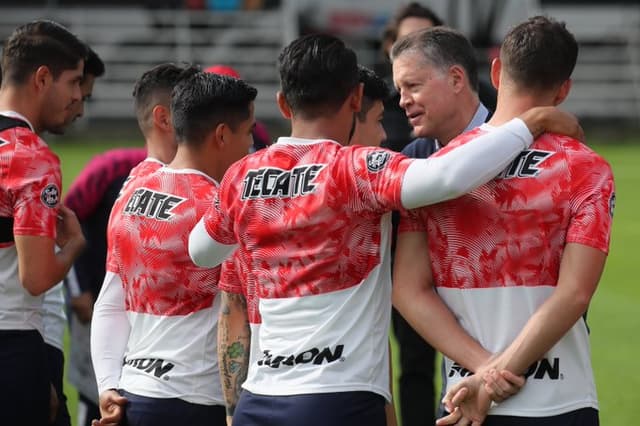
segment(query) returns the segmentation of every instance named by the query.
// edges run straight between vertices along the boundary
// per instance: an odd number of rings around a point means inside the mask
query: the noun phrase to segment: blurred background
[[[384,62],[380,47],[384,27],[397,9],[407,2],[399,0],[0,0],[0,40],[4,40],[18,25],[39,18],[51,18],[67,26],[98,53],[106,64],[106,75],[96,80],[93,96],[85,108],[85,115],[63,136],[45,135],[62,160],[65,189],[91,157],[112,147],[142,145],[142,138],[133,115],[132,88],[136,79],[153,65],[168,61],[186,61],[201,65],[224,64],[234,67],[243,78],[259,89],[255,116],[268,126],[272,139],[289,133],[288,123],[280,117],[275,102],[278,81],[276,59],[282,47],[299,35],[317,31],[330,32],[343,38],[358,54],[360,63],[377,68]],[[563,0],[422,0],[422,4],[431,8],[449,25],[464,32],[476,47],[482,76],[488,75],[490,61],[497,53],[497,47],[510,26],[536,14],[545,14],[565,22],[580,44],[578,63],[573,75],[573,89],[563,108],[578,115],[585,127],[588,143],[611,163],[616,178],[617,202],[611,250],[605,273],[589,312],[593,357],[603,425],[637,425],[640,417],[640,376],[637,365],[640,343],[637,337],[640,326],[640,288],[637,256],[640,239],[640,45],[640,0],[577,1]],[[74,419],[77,397],[74,388],[66,384],[70,410]]]

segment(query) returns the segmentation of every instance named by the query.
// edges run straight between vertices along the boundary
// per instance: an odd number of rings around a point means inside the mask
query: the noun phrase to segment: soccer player
[[[346,147],[362,95],[355,53],[334,36],[310,35],[298,38],[284,48],[278,59],[282,90],[276,98],[283,115],[292,121],[292,137],[280,138],[276,144],[235,163],[226,174],[211,208],[190,234],[189,251],[196,265],[216,266],[236,249],[256,286],[262,322],[259,331],[259,345],[263,357],[251,364],[234,417],[235,425],[380,425],[385,423],[385,399],[390,400],[387,349],[391,294],[388,249],[391,210],[402,207],[412,208],[460,195],[495,175],[533,140],[530,132],[520,118],[435,160],[413,160],[380,148],[358,146]],[[546,110],[535,110],[523,116],[527,120]]]
[[[52,424],[56,426],[69,426],[71,422],[66,404],[66,397],[63,391],[64,359],[63,337],[65,328],[67,324],[65,301],[63,283],[59,283],[45,293],[43,303],[43,336],[46,346],[48,362],[52,383],[56,391],[59,403],[56,418]],[[103,75],[105,70],[104,65],[100,57],[87,45],[87,56],[84,62],[83,76],[80,84],[81,94],[81,99],[73,104],[69,110],[65,121],[61,127],[49,129],[52,134],[63,134],[68,126],[75,120],[83,115],[84,109],[84,104],[92,95],[95,79]],[[70,305],[74,308],[78,307],[77,298],[72,297]],[[82,227],[82,221],[75,210],[74,211]],[[85,250],[78,259],[86,255],[89,250]],[[83,234],[87,237],[83,228]],[[88,248],[92,247],[89,242]]]
[[[438,424],[449,424],[524,425],[598,425],[597,401],[590,361],[587,326],[583,318],[603,269],[609,244],[614,188],[610,167],[601,157],[573,138],[548,133],[541,136],[494,180],[458,199],[420,210],[402,223],[396,259],[394,302],[411,324],[429,341],[446,355],[448,395],[445,399],[449,408],[461,406]],[[514,27],[502,43],[500,57],[492,64],[491,77],[498,90],[498,107],[488,126],[483,126],[450,143],[445,150],[474,139],[532,106],[559,105],[569,93],[578,51],[577,43],[562,23],[543,17],[534,17]],[[527,382],[518,394],[489,409],[490,400],[486,386],[502,380],[496,371],[504,370],[528,377]]]
[[[114,206],[108,227],[110,257],[104,283],[96,303],[92,325],[92,356],[100,393],[102,423],[117,422],[123,410],[112,413],[104,403],[110,394],[117,400],[119,388],[127,400],[126,419],[133,425],[225,425],[225,417],[217,364],[216,341],[218,309],[217,290],[220,268],[201,268],[192,264],[187,250],[188,234],[203,214],[217,190],[217,183],[231,164],[248,153],[254,123],[253,104],[257,91],[243,81],[224,76],[198,72],[176,84],[172,97],[171,110],[178,146],[177,154],[172,162],[148,176],[139,176],[128,183]]]
[[[65,28],[51,21],[34,21],[17,28],[5,42],[2,57],[3,76],[0,91],[0,245],[2,264],[0,279],[0,362],[4,370],[1,381],[0,406],[3,410],[3,423],[46,425],[56,410],[50,410],[50,400],[56,401],[55,391],[50,383],[45,344],[42,337],[43,327],[42,299],[44,293],[62,280],[85,244],[77,219],[69,209],[59,205],[61,182],[59,159],[37,134],[54,129],[64,124],[76,102],[81,100],[81,84],[86,46]]]
[[[258,331],[261,322],[255,285],[241,261],[240,256],[234,256],[232,261],[228,261],[223,264],[219,286],[221,293],[221,314],[219,323],[218,346],[222,384],[229,423],[230,422],[240,396],[242,384],[246,378],[248,365],[257,361],[259,354]],[[355,129],[349,144],[357,144],[379,146],[386,137],[381,122],[383,111],[383,102],[389,94],[387,84],[372,71],[363,66],[358,66],[359,80],[363,85],[362,109],[356,114]]]

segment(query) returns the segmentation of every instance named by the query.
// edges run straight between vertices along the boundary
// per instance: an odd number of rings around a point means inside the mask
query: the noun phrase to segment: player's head
[[[373,146],[379,146],[386,138],[386,133],[382,124],[382,120],[384,111],[384,102],[389,96],[389,89],[384,80],[383,80],[371,70],[363,66],[359,66],[359,78],[361,83],[363,83],[363,93],[361,110],[356,115],[357,120],[355,130],[351,140],[351,144],[355,144]]]
[[[105,66],[103,62],[96,52],[87,45],[87,56],[84,63],[83,76],[80,85],[82,99],[73,103],[69,109],[67,117],[64,124],[59,128],[52,128],[48,130],[55,134],[63,134],[68,126],[77,119],[83,116],[85,103],[91,98],[93,91],[95,80],[105,74]]]
[[[278,104],[286,117],[299,117],[305,120],[311,120],[321,117],[329,117],[337,113],[344,106],[348,99],[356,97],[356,112],[359,108],[361,92],[360,88],[356,55],[339,39],[329,35],[313,34],[298,38],[285,47],[278,57],[278,64],[281,88],[278,98]]]
[[[160,161],[167,163],[172,160],[176,150],[175,135],[172,123],[170,106],[171,102],[171,93],[178,82],[199,70],[187,64],[164,63],[156,66],[142,74],[136,83],[133,92],[136,117],[140,128],[147,142],[149,150],[156,151],[156,156],[161,156]]]
[[[257,94],[257,90],[241,80],[221,75],[199,72],[178,83],[173,91],[171,108],[177,142],[198,149],[204,146],[211,146],[215,149],[217,160],[221,160],[224,169],[247,154],[253,142],[252,133],[254,123],[254,101]]]
[[[2,54],[2,68],[3,72],[2,89],[24,91],[23,97],[28,97],[28,102],[33,103],[33,116],[29,118],[38,131],[54,129],[64,125],[73,104],[81,99],[80,85],[83,73],[84,60],[87,54],[85,44],[63,26],[52,21],[39,20],[18,27],[5,42]]]
[[[445,24],[437,14],[427,7],[417,2],[411,2],[397,10],[395,14],[385,28],[382,39],[382,47],[385,57],[388,57],[391,47],[395,41],[413,32]]]
[[[391,51],[394,84],[400,94],[400,105],[405,111],[417,137],[438,137],[451,122],[451,118],[457,115],[461,99],[477,99],[478,78],[476,57],[470,42],[458,31],[445,27],[436,27],[412,33],[396,42]]]
[[[567,30],[564,22],[559,22],[545,16],[535,16],[517,25],[508,32],[502,44],[499,59],[492,64],[492,78],[494,84],[501,85],[505,82],[513,86],[516,91],[532,92],[553,97],[553,105],[558,104],[567,96],[571,85],[570,78],[577,60],[578,50],[578,45],[573,35]],[[500,73],[504,80],[500,81]]]

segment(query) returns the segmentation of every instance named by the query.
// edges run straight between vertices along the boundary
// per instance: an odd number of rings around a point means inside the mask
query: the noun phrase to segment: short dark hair
[[[417,2],[412,2],[398,9],[385,28],[382,36],[383,42],[382,47],[392,44],[397,40],[398,28],[403,20],[409,18],[420,18],[430,20],[433,24],[433,26],[439,26],[444,25],[444,21],[434,12],[429,8]],[[386,56],[389,52],[384,52]]]
[[[97,53],[89,46],[87,44],[87,56],[84,65],[84,75],[90,74],[96,77],[101,77],[105,72],[105,67],[104,63]]]
[[[80,61],[85,59],[87,53],[85,44],[63,26],[55,22],[47,20],[38,20],[23,25],[15,29],[5,42],[2,54],[3,81],[7,84],[22,84],[27,81],[28,77],[41,66],[47,66],[55,80],[65,71],[75,69]]]
[[[573,35],[567,30],[564,22],[559,22],[545,16],[535,16],[517,25],[507,33],[501,47],[500,56],[504,69],[514,82],[523,87],[533,89],[548,89],[558,85],[569,79],[576,64],[578,53],[578,45]]]
[[[198,71],[198,69],[188,64],[163,63],[154,67],[142,74],[134,86],[133,95],[136,115],[139,125],[144,134],[148,129],[152,110],[155,105],[162,104],[168,108],[170,107],[172,90],[179,81]]]
[[[337,111],[358,84],[358,71],[356,54],[339,39],[331,35],[319,34],[311,34],[296,39],[283,49],[278,58],[278,64],[281,88],[285,98],[294,113],[299,113],[308,118],[313,118]]]
[[[459,65],[465,70],[470,86],[474,91],[478,92],[478,66],[474,50],[468,39],[460,32],[447,27],[433,27],[410,34],[395,43],[391,50],[391,61],[405,52],[410,51],[420,53],[425,61],[429,64],[444,71],[455,65]]]
[[[378,76],[375,72],[364,66],[360,65],[358,67],[360,83],[363,83],[363,96],[361,110],[357,115],[359,122],[364,122],[366,119],[366,115],[373,105],[375,101],[385,102],[390,95],[389,87],[383,79]]]
[[[198,72],[179,82],[173,90],[171,103],[172,119],[175,132],[178,143],[200,144],[205,140],[206,136],[222,123],[228,124],[235,131],[240,123],[250,117],[250,104],[257,97],[257,90],[242,80],[227,76],[210,73]]]

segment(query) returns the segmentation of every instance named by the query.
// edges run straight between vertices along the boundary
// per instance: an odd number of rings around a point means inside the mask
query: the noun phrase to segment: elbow
[[[53,284],[49,282],[44,277],[30,276],[25,276],[20,278],[22,285],[25,289],[31,296],[36,297],[41,295],[45,293]]]

